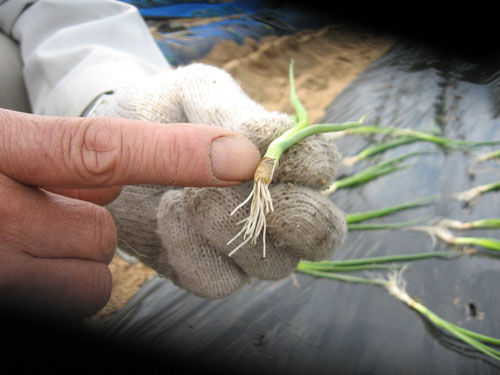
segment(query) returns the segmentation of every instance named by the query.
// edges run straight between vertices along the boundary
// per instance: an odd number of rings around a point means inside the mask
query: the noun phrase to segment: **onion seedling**
[[[342,162],[344,167],[350,167],[358,162],[385,151],[403,145],[409,144],[417,141],[417,138],[405,137],[399,137],[399,138],[367,147],[357,154],[353,156],[349,157],[345,157]]]
[[[489,218],[487,219],[482,219],[469,222],[462,222],[457,220],[443,219],[438,222],[437,227],[443,227],[453,229],[463,230],[472,229],[489,229],[500,228],[500,218]]]
[[[314,262],[301,260],[297,269],[299,272],[305,268],[322,271],[327,271],[331,272],[335,269],[353,267],[359,267],[355,270],[360,271],[368,270],[370,268],[362,268],[368,266],[381,265],[390,263],[416,261],[433,258],[448,258],[462,255],[464,252],[452,250],[447,251],[425,252],[421,253],[393,255],[374,257],[367,257],[354,259],[336,260],[329,260]]]
[[[393,213],[412,208],[426,205],[434,201],[437,197],[437,195],[427,197],[412,201],[379,209],[358,213],[352,213],[346,215],[346,220],[347,224],[352,224],[357,223],[368,220],[374,218],[385,216]]]
[[[476,147],[489,146],[500,144],[500,141],[465,141],[446,138],[424,132],[406,128],[401,128],[371,125],[373,126],[364,126],[353,129],[347,129],[344,131],[338,133],[338,136],[362,134],[383,134],[400,137],[407,137],[412,138],[418,141],[424,141],[433,143],[449,149],[460,150],[469,150]]]
[[[499,150],[480,155],[476,158],[477,161],[482,162],[495,158],[500,159],[500,150]]]
[[[396,229],[414,226],[416,224],[427,220],[431,218],[431,216],[427,216],[425,217],[419,218],[407,221],[394,223],[359,223],[347,224],[347,226],[349,231],[360,230],[387,230]]]
[[[434,324],[435,326],[448,332],[472,347],[498,361],[500,361],[500,351],[485,344],[500,345],[500,339],[474,332],[463,328],[453,324],[440,317],[418,301],[410,296],[406,290],[406,283],[402,277],[402,273],[398,272],[391,275],[384,286],[390,294],[406,304],[407,306],[416,311],[422,316]]]
[[[401,166],[400,163],[404,160],[414,156],[429,153],[426,151],[418,151],[416,152],[411,152],[367,168],[353,175],[334,181],[326,190],[322,191],[322,194],[329,195],[340,189],[351,187],[366,183],[381,176],[406,168],[405,166]]]
[[[469,203],[473,201],[481,195],[488,192],[500,189],[500,181],[491,183],[480,185],[470,189],[457,193],[452,195],[452,197],[460,201],[464,202]]]
[[[388,270],[401,269],[405,265],[385,264],[372,264],[354,265],[350,265],[323,264],[301,261],[298,266],[297,271],[301,272],[305,270],[327,272],[354,272],[363,271],[384,270]]]
[[[500,346],[500,339],[465,329],[450,322],[440,317],[420,302],[410,296],[406,290],[406,284],[402,276],[402,271],[392,273],[387,279],[379,278],[367,278],[330,272],[311,266],[302,266],[300,262],[297,271],[309,275],[320,278],[326,278],[340,281],[375,285],[382,286],[393,296],[404,303],[438,328],[448,332],[463,342],[488,356],[500,362],[500,351],[488,345]]]
[[[446,243],[456,245],[474,245],[489,249],[491,250],[500,251],[500,240],[489,238],[467,237],[459,237],[455,236],[452,232],[445,228],[441,227],[424,226],[422,227],[412,227],[411,229],[413,230],[425,232],[430,235],[433,239],[437,237],[438,238]]]
[[[266,255],[266,243],[265,239],[266,231],[266,219],[265,215],[273,210],[273,202],[268,188],[273,179],[274,173],[284,152],[292,146],[307,137],[315,134],[340,131],[361,126],[363,121],[363,118],[356,122],[350,122],[342,124],[319,124],[309,125],[309,118],[305,108],[298,98],[296,93],[293,68],[294,64],[293,59],[290,64],[289,74],[290,86],[290,96],[291,102],[296,112],[295,119],[295,126],[285,132],[280,136],[271,142],[260,162],[255,172],[253,189],[247,198],[232,211],[231,216],[239,209],[251,200],[250,215],[236,224],[243,225],[242,229],[226,244],[230,244],[243,234],[243,241],[227,255],[230,256],[237,252],[242,246],[251,241],[252,244],[256,244],[257,239],[262,232],[263,240],[263,259]]]

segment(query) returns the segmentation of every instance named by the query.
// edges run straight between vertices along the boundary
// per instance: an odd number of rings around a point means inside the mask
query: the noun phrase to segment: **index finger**
[[[0,109],[0,172],[18,181],[26,184],[62,188],[102,187],[131,184],[160,184],[182,186],[230,186],[251,179],[260,158],[258,150],[248,139],[237,133],[221,128],[198,124],[161,124],[118,118],[63,118],[35,115]]]

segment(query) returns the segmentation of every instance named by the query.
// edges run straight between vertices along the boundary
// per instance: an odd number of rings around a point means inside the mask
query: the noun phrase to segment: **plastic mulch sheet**
[[[224,365],[240,371],[297,374],[320,373],[420,374],[424,373],[485,374],[499,373],[499,364],[437,329],[380,287],[333,281],[298,274],[277,282],[254,281],[231,297],[221,300],[200,299],[172,285],[168,280],[156,278],[147,283],[122,310],[104,325],[103,330],[146,348],[150,346],[164,354],[166,363],[173,358],[195,363],[204,360],[216,367]],[[399,43],[373,64],[344,90],[328,108],[324,122],[340,122],[358,119],[366,114],[366,123],[434,131],[445,137],[475,141],[500,139],[500,78],[498,61],[468,62],[412,43]],[[464,221],[500,216],[500,196],[498,192],[486,193],[468,206],[452,199],[451,194],[482,184],[500,180],[500,164],[496,161],[475,163],[476,155],[496,148],[484,147],[471,152],[445,150],[430,143],[418,142],[399,147],[341,171],[345,176],[370,165],[413,151],[430,151],[406,160],[406,168],[361,186],[335,192],[330,198],[347,213],[361,212],[439,194],[439,198],[432,204],[378,219],[373,222],[403,221],[424,217],[444,217]],[[481,249],[477,254],[457,258],[414,262],[403,273],[409,293],[440,316],[462,327],[500,338],[500,304],[496,285],[500,285],[500,253]],[[408,230],[352,232],[334,258],[341,259],[442,250],[451,248],[438,240],[434,242],[427,234]],[[344,156],[353,155],[381,138],[355,135],[335,141]],[[458,235],[500,238],[498,230],[476,230],[472,232],[454,232]]]

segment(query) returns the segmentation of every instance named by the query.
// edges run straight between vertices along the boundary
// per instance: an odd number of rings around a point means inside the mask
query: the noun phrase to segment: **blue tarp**
[[[186,30],[176,32],[166,33],[161,36],[156,37],[157,43],[170,64],[174,66],[185,65],[206,55],[218,43],[222,41],[233,41],[239,44],[244,44],[245,38],[251,38],[257,40],[264,36],[282,34],[275,31],[272,27],[249,18],[245,17],[237,19],[229,19],[200,26],[190,28]]]
[[[232,41],[242,45],[247,37],[257,41],[264,36],[289,34],[306,29],[318,29],[327,25],[331,21],[322,15],[312,12],[306,12],[295,7],[272,7],[265,1],[236,0],[227,2],[216,2],[204,3],[185,1],[144,1],[129,0],[124,1],[133,4],[148,21],[154,31],[153,35],[160,48],[170,64],[174,66],[186,65],[195,60],[203,58],[218,43],[222,41]],[[175,28],[171,28],[169,22],[183,18],[190,18],[207,19],[207,23],[202,25],[181,27],[177,23]]]
[[[129,0],[122,0],[137,7],[142,15],[147,18],[191,18],[224,17],[242,14],[251,14],[265,7],[261,1],[242,0],[222,2],[178,1],[151,1]]]

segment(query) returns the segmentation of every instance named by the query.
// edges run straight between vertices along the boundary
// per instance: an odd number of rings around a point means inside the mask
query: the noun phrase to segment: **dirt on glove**
[[[259,42],[249,39],[242,45],[227,41],[218,43],[208,55],[198,61],[222,68],[231,74],[249,96],[269,110],[277,110],[288,113],[294,112],[289,99],[289,90],[288,71],[291,58],[295,60],[295,80],[298,96],[308,111],[311,123],[317,123],[323,118],[325,110],[338,94],[372,62],[385,53],[396,41],[392,36],[375,34],[369,31],[349,28],[342,26],[333,26],[324,29],[307,31],[280,37],[264,37]],[[157,273],[141,263],[131,264],[116,254],[110,265],[113,278],[113,287],[111,297],[107,305],[91,318],[91,322],[102,322],[108,319],[121,309],[143,284]]]

